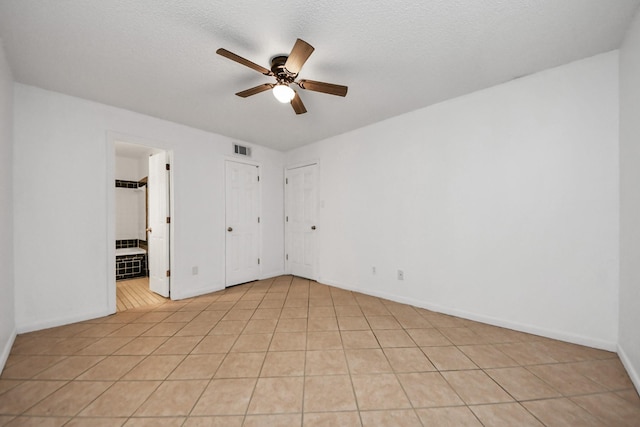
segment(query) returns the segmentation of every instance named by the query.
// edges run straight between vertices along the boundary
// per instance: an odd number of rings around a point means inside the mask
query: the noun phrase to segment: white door
[[[259,203],[259,178],[257,166],[230,161],[226,161],[225,169],[226,177],[225,181],[226,217],[226,287],[258,279],[260,274],[259,243],[260,232]]]
[[[285,182],[285,193],[286,203],[285,216],[286,250],[285,261],[287,265],[287,271],[294,275],[311,279],[316,279],[317,261],[317,164],[287,170]]]
[[[149,286],[150,290],[165,297],[169,297],[170,291],[169,266],[169,225],[169,172],[167,166],[167,152],[163,152],[149,156],[148,193],[148,253],[149,275]]]

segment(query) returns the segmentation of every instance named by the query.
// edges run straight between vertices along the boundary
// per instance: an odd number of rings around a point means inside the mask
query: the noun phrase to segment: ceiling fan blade
[[[345,97],[349,88],[346,86],[339,85],[316,81],[303,79],[296,83],[303,89],[335,95]]]
[[[237,55],[223,48],[219,48],[216,53],[222,56],[232,60],[255,70],[263,74],[268,75],[273,75],[272,71],[257,64],[244,58]]]
[[[245,98],[262,92],[270,89],[274,87],[276,85],[274,84],[269,84],[267,83],[236,93],[236,95]]]
[[[297,39],[291,52],[285,64],[286,70],[295,75],[297,75],[302,67],[309,57],[314,50],[312,46],[306,42],[300,39]]]
[[[307,111],[302,101],[297,92],[296,92],[294,97],[291,102],[291,104],[296,114],[303,114],[307,112]]]

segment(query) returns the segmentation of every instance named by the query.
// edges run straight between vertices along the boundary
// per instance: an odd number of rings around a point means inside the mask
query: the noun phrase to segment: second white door
[[[286,250],[285,260],[288,272],[294,275],[315,280],[317,267],[317,163],[306,166],[286,170],[285,192],[286,208],[285,216]]]
[[[260,254],[259,250],[260,238],[259,195],[259,181],[258,166],[230,161],[226,161],[225,167],[226,221],[226,287],[258,279],[260,275]]]

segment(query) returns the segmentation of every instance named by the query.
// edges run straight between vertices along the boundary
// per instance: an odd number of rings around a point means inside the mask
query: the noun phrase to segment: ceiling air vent
[[[250,157],[251,155],[251,148],[249,147],[243,146],[236,144],[234,144],[234,153],[236,154]]]

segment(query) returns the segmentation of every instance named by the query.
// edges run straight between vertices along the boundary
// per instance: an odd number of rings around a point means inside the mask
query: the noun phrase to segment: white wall
[[[3,368],[10,351],[15,336],[14,301],[14,268],[13,245],[13,181],[12,177],[13,101],[13,83],[11,71],[4,55],[2,40],[0,40],[0,295],[0,373]]]
[[[138,181],[147,175],[142,175],[140,170],[141,161],[136,158],[121,156],[116,156],[115,169],[115,179],[121,180],[134,181]]]
[[[145,227],[146,210],[145,207],[145,189],[143,187],[135,189],[123,188],[115,188],[116,222],[115,240],[120,240],[139,239],[146,240]]]
[[[620,232],[621,276],[620,285],[619,348],[618,352],[637,389],[640,390],[640,119],[640,11],[635,17],[620,51],[620,203],[621,207]]]
[[[552,69],[391,119],[290,152],[286,158],[289,165],[319,159],[321,187],[319,281],[358,290],[473,319],[603,348],[614,349],[617,341],[618,233],[618,52],[612,52]],[[396,280],[396,269],[404,269],[405,281]]]
[[[115,203],[116,221],[115,236],[116,240],[138,239],[145,240],[146,236],[145,230],[146,220],[145,187],[134,189],[117,187],[115,190]],[[147,175],[148,167],[143,171],[140,170],[143,163],[141,159],[122,156],[116,156],[115,165],[115,179],[129,181],[139,181]],[[148,157],[144,156],[144,160],[148,163]]]
[[[120,109],[15,83],[15,148],[14,152],[16,324],[19,331],[26,331],[98,316],[115,310],[113,277],[115,226],[114,191],[115,141],[139,143],[170,151],[173,156],[172,166],[174,215],[172,219],[173,231],[172,298],[178,299],[224,288],[224,161],[232,149],[232,141],[225,137]],[[264,276],[280,274],[283,270],[282,177],[284,154],[254,145],[252,159],[262,164],[263,219],[262,270]],[[199,266],[199,275],[192,275],[192,266]]]

